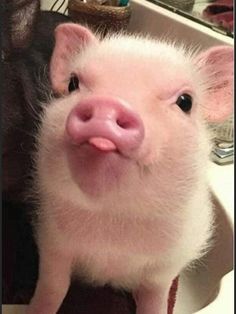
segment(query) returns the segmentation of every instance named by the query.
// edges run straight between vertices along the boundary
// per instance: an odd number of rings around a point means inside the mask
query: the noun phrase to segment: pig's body
[[[108,283],[116,287],[131,289],[137,288],[144,278],[148,283],[154,283],[167,278],[171,281],[187,263],[199,256],[199,252],[209,235],[209,231],[212,221],[211,212],[209,212],[209,208],[202,204],[198,222],[192,217],[176,217],[175,215],[166,222],[164,216],[159,218],[154,215],[149,218],[145,218],[121,217],[107,213],[98,213],[94,214],[80,209],[69,202],[65,204],[63,200],[59,203],[54,207],[60,212],[54,221],[43,221],[44,226],[48,223],[48,238],[44,237],[46,241],[55,248],[58,246],[58,250],[64,255],[68,255],[74,260],[72,269],[74,273],[83,277],[91,283],[102,285]],[[72,217],[72,221],[65,217],[66,211]],[[199,209],[199,203],[195,205],[196,212]],[[182,213],[187,211],[188,207],[181,209]],[[182,218],[184,222],[178,222]],[[208,205],[208,199],[205,200]],[[69,207],[68,211],[64,209]]]
[[[108,38],[100,42],[88,31],[82,27],[68,24],[68,28],[58,30],[56,47],[51,65],[52,83],[55,91],[66,95],[71,73],[79,78],[79,88],[74,88],[71,94],[51,102],[45,109],[38,138],[38,153],[36,159],[37,182],[36,189],[39,195],[40,205],[35,225],[41,261],[39,280],[35,295],[29,308],[29,313],[52,314],[56,312],[67,291],[72,273],[96,284],[110,284],[132,290],[136,300],[138,314],[165,314],[167,310],[167,298],[171,282],[183,268],[202,254],[208,245],[213,224],[213,212],[210,200],[207,181],[207,169],[210,146],[201,106],[204,102],[206,84],[209,77],[200,71],[193,58],[182,49],[147,39],[122,36]],[[194,104],[185,112],[176,105],[179,95],[191,95]],[[74,57],[70,62],[62,46],[69,47],[66,42],[70,34],[76,48],[68,50]],[[77,56],[75,50],[80,50]]]

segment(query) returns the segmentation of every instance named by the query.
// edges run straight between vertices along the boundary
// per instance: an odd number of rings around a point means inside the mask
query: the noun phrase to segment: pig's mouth
[[[88,169],[95,169],[94,165],[98,164],[100,168],[101,165],[111,165],[111,162],[114,167],[116,167],[119,159],[119,161],[129,160],[133,159],[129,152],[124,150],[118,146],[116,142],[111,139],[100,136],[94,136],[85,140],[78,145],[71,143],[67,143],[67,154],[69,157],[69,164],[75,164],[79,171],[80,165]]]
[[[73,180],[79,187],[82,190],[87,194],[92,195],[104,194],[113,189],[118,185],[120,185],[122,181],[130,172],[130,167],[137,166],[132,157],[127,156],[120,150],[118,145],[110,139],[102,137],[91,137],[84,141],[79,145],[67,144],[67,156],[68,166]]]
[[[88,139],[87,143],[91,145],[95,148],[102,152],[119,152],[119,151],[116,144],[114,142],[109,139],[102,137],[92,137]]]
[[[132,149],[128,149],[126,143],[120,143],[119,139],[114,139],[111,135],[110,137],[103,134],[92,134],[89,136],[82,138],[79,142],[77,141],[74,142],[73,140],[69,139],[67,135],[65,133],[65,140],[68,150],[76,154],[84,149],[84,147],[89,147],[93,151],[94,157],[102,155],[104,156],[113,153],[115,153],[125,158],[130,158],[132,159],[133,154],[133,150]]]

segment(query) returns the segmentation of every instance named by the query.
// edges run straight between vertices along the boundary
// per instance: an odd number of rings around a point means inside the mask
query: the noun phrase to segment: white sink
[[[234,40],[231,38],[215,31],[209,28],[161,7],[145,0],[130,0],[132,11],[131,19],[129,25],[129,31],[150,34],[155,37],[162,37],[174,40],[178,42],[183,42],[204,48],[219,44],[224,44],[233,45]]]

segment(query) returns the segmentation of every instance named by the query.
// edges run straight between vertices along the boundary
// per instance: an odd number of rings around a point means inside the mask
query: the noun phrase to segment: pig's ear
[[[65,23],[58,26],[55,30],[55,45],[51,60],[50,67],[50,77],[53,89],[56,93],[61,94],[65,93],[67,91],[68,79],[70,75],[69,71],[69,65],[72,58],[74,54],[79,52],[82,48],[90,42],[97,40],[93,34],[86,28],[80,25],[72,23]]]
[[[204,98],[204,103],[201,104],[204,115],[207,121],[212,122],[220,122],[226,119],[232,113],[233,109],[233,48],[228,46],[216,46],[205,51],[199,54],[196,59],[197,65],[200,71],[205,74],[206,82],[206,88]]]

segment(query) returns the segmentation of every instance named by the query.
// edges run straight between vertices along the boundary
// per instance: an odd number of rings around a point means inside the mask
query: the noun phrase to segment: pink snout
[[[109,97],[91,97],[81,101],[69,114],[66,124],[66,131],[67,137],[71,143],[78,146],[85,143],[89,143],[101,151],[118,151],[122,153],[127,153],[140,147],[144,137],[144,128],[143,123],[139,115],[127,107],[120,99]]]

